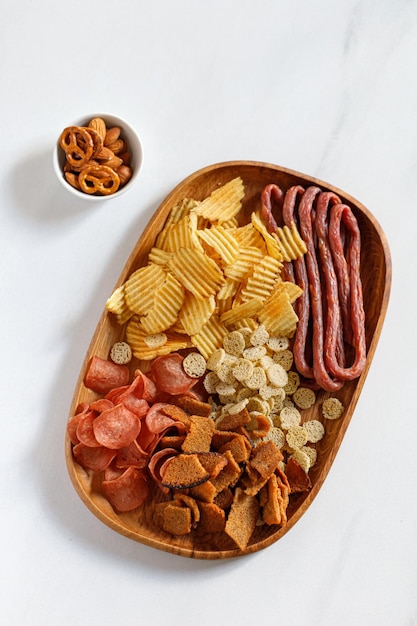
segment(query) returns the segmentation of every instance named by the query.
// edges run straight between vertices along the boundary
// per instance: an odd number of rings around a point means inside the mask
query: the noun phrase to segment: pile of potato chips
[[[253,329],[261,323],[273,336],[293,337],[298,319],[292,305],[302,291],[297,285],[283,280],[281,274],[284,261],[294,260],[306,253],[306,247],[295,226],[279,228],[276,233],[269,233],[259,212],[253,212],[249,223],[241,226],[237,220],[245,193],[242,179],[238,177],[216,189],[203,201],[185,199],[173,208],[149,255],[147,265],[133,272],[125,282],[113,292],[105,305],[121,325],[126,323],[126,338],[138,360],[148,360],[182,349],[195,347],[206,359],[222,345],[224,337],[232,330],[244,328]]]

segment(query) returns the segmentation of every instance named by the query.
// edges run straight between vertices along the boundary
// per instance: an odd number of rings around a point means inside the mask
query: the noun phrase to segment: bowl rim
[[[108,122],[113,126],[117,125],[122,128],[122,134],[126,130],[133,141],[129,142],[132,150],[132,143],[136,144],[131,155],[133,160],[132,175],[129,181],[122,187],[112,194],[96,196],[88,194],[78,190],[68,183],[63,175],[62,163],[63,161],[63,153],[59,145],[59,135],[55,143],[52,156],[53,168],[58,179],[64,188],[78,198],[91,202],[103,202],[107,200],[114,199],[127,192],[134,184],[143,165],[144,154],[143,153],[143,143],[136,129],[124,118],[114,114],[102,112],[83,115],[65,125],[63,128],[70,126],[81,126],[85,125],[92,119],[98,117],[102,118],[107,123]]]

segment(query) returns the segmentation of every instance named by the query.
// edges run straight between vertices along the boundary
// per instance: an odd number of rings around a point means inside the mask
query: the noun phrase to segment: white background
[[[295,0],[73,1],[69,2],[2,0],[0,7],[1,129],[0,156],[1,420],[1,499],[0,622],[15,626],[169,624],[284,624],[288,626],[409,626],[417,624],[417,440],[416,394],[417,78],[417,2],[413,0]],[[385,325],[361,398],[329,476],[310,509],[283,539],[262,552],[237,560],[206,562],[173,556],[126,539],[103,525],[83,506],[66,473],[63,443],[68,410],[81,363],[104,305],[136,240],[159,203],[184,177],[211,163],[239,159],[271,162],[321,178],[355,196],[374,214],[387,235],[393,259],[393,286]],[[135,189],[110,202],[94,205],[76,200],[53,178],[52,147],[63,127],[81,115],[105,111],[121,115],[137,128],[144,144],[145,162]]]

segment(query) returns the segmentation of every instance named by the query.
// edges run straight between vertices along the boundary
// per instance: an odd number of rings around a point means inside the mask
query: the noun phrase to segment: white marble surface
[[[3,0],[0,6],[1,128],[0,204],[1,348],[1,499],[0,622],[9,625],[70,626],[128,624],[284,624],[288,626],[409,626],[417,624],[417,476],[416,366],[417,88],[417,2],[413,0],[292,0],[97,1],[71,2]],[[213,162],[245,158],[275,163],[321,178],[352,194],[371,210],[386,232],[393,259],[393,281],[390,305],[381,339],[357,409],[326,483],[307,513],[281,541],[251,557],[225,562],[203,562],[176,557],[133,542],[106,528],[86,509],[74,491],[65,470],[63,443],[66,417],[82,359],[105,302],[130,251],[155,208],[172,187],[193,171]],[[138,128],[146,151],[143,171],[135,189],[114,202],[92,206],[75,200],[55,181],[50,157],[55,139],[70,119],[99,110],[120,114]]]

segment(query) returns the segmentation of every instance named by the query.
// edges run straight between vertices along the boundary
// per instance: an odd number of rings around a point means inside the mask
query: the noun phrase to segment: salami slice
[[[135,440],[128,446],[126,446],[119,450],[116,457],[115,462],[116,467],[121,468],[126,468],[131,466],[135,467],[139,469],[146,467],[148,461],[149,455],[141,449],[137,441]]]
[[[190,390],[196,383],[198,379],[189,377],[182,367],[183,357],[177,353],[173,353],[168,355],[158,357],[152,362],[151,369],[152,375],[158,390],[174,395],[183,394]]]
[[[118,477],[111,480],[104,480],[102,484],[103,493],[115,509],[121,512],[125,512],[133,510],[140,506],[146,498],[149,490],[145,472],[134,467],[129,467]]]
[[[108,393],[110,390],[120,386],[125,385],[129,382],[130,375],[129,368],[125,365],[120,365],[96,356],[93,356],[90,360],[84,379],[85,386],[99,393],[104,394]]]
[[[113,408],[103,412],[94,421],[93,427],[95,437],[100,444],[111,449],[116,450],[129,445],[139,435],[141,424],[139,418],[122,404],[118,404]]]
[[[162,479],[161,470],[164,466],[166,462],[178,454],[180,452],[174,448],[165,448],[153,454],[149,461],[148,468],[149,472],[152,477],[157,483],[161,483]]]
[[[73,448],[73,453],[75,458],[80,465],[86,469],[98,472],[105,470],[116,456],[116,451],[103,447],[89,447],[82,443],[78,443]]]
[[[77,427],[76,434],[79,442],[91,447],[100,447],[101,445],[96,439],[94,434],[93,427],[94,421],[97,415],[97,413],[90,409],[83,414],[80,419]]]
[[[170,406],[163,403],[155,403],[149,410],[147,414],[145,419],[148,429],[151,433],[158,434],[165,431],[169,428],[177,424],[176,420],[175,420],[164,412],[164,408]]]
[[[70,418],[67,424],[67,433],[70,439],[71,443],[75,445],[80,442],[77,435],[77,430],[79,423],[82,418],[90,409],[88,403],[84,403],[78,406],[76,414]]]

